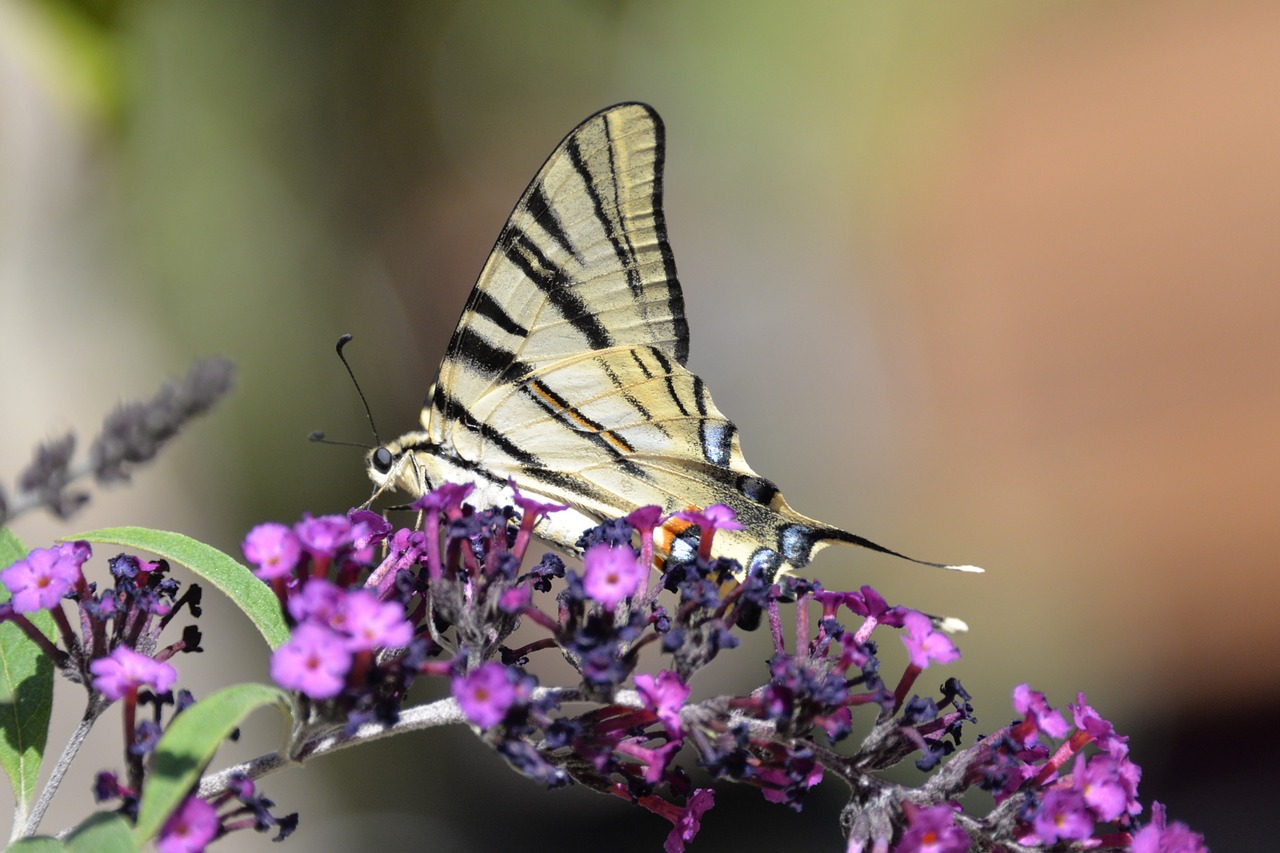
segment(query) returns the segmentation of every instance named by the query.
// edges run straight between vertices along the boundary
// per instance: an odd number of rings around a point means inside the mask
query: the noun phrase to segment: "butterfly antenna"
[[[376,442],[376,446],[381,447],[382,443],[367,400],[356,378],[354,373],[343,352],[344,346],[354,338],[351,334],[342,334],[338,340],[336,346],[336,352],[347,371],[360,398]]]
[[[315,443],[319,443],[329,445],[355,447],[367,450],[373,449],[368,446],[357,442],[328,439],[323,431],[313,431],[308,436],[308,441]]]

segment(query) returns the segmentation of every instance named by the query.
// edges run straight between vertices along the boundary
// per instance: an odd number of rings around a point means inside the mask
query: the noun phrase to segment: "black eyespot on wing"
[[[394,458],[391,452],[385,447],[379,447],[373,452],[372,461],[375,470],[382,474],[389,473],[394,462]]]
[[[748,561],[748,569],[760,571],[767,582],[772,583],[781,565],[778,553],[770,548],[760,547],[754,551]]]
[[[773,500],[777,496],[779,489],[770,481],[760,476],[744,475],[739,476],[735,485],[738,492],[749,500],[762,506],[770,506]]]
[[[810,527],[802,524],[789,524],[779,529],[778,540],[779,547],[785,559],[794,566],[801,567],[807,565],[811,557],[812,550],[817,541],[822,538],[821,534]]]
[[[737,428],[727,421],[703,420],[700,426],[700,436],[705,459],[714,465],[727,468],[731,463],[732,442]]]

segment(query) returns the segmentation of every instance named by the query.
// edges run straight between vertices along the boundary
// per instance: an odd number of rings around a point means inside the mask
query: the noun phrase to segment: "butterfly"
[[[526,497],[569,507],[542,519],[533,531],[544,540],[572,551],[584,530],[652,503],[668,513],[720,504],[732,507],[743,530],[717,530],[716,553],[772,576],[805,567],[816,552],[830,543],[845,543],[944,568],[982,570],[914,560],[860,536],[801,515],[789,506],[773,482],[755,473],[743,457],[737,428],[718,410],[701,378],[688,370],[689,332],[663,212],[664,125],[651,106],[623,102],[588,117],[557,146],[516,204],[472,290],[421,413],[422,428],[370,451],[366,464],[377,493],[395,487],[417,497],[445,482],[474,484],[471,500],[478,505],[511,505],[513,483]],[[696,548],[699,528],[672,518],[656,533],[660,557]]]

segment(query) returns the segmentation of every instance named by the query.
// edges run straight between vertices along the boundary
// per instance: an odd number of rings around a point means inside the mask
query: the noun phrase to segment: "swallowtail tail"
[[[737,428],[718,410],[702,380],[686,368],[690,337],[663,214],[664,127],[655,110],[641,103],[621,103],[589,117],[557,146],[515,206],[470,295],[422,412],[422,428],[370,452],[366,463],[377,492],[392,486],[418,496],[444,482],[474,483],[473,502],[482,505],[511,504],[510,481],[525,495],[570,507],[542,520],[534,533],[569,550],[585,529],[646,504],[660,505],[666,513],[720,503],[733,507],[744,530],[717,532],[717,553],[773,575],[806,566],[815,552],[830,543],[848,543],[903,557],[862,537],[803,516],[790,508],[773,482],[755,473],[742,455]],[[696,543],[697,528],[671,521],[658,536],[661,554]]]

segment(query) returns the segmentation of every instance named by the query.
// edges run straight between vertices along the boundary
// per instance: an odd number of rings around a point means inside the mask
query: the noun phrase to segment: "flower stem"
[[[20,828],[15,824],[11,841],[34,835],[40,824],[70,765],[78,753],[95,721],[111,703],[95,692],[91,695],[81,720],[69,739],[25,825]]]

